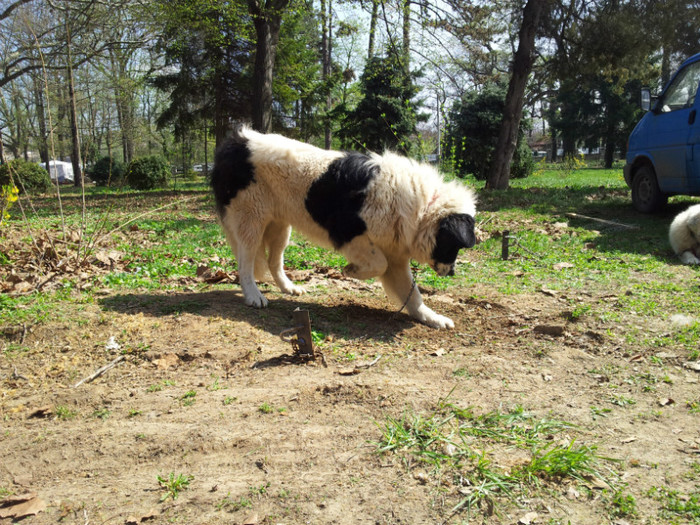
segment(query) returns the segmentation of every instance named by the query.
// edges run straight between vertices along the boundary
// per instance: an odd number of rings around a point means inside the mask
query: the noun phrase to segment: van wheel
[[[652,213],[658,211],[666,205],[669,196],[661,192],[653,169],[649,166],[641,166],[635,173],[633,177],[632,190],[632,199],[633,205],[637,211],[644,213]]]

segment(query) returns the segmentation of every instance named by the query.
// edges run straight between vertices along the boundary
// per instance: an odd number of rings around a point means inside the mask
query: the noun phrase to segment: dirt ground
[[[207,289],[114,294],[107,290],[95,292],[96,300],[72,301],[52,319],[34,326],[4,327],[4,354],[0,355],[0,496],[13,497],[36,493],[29,502],[38,512],[21,523],[131,524],[136,523],[334,524],[523,523],[664,523],[652,498],[643,497],[651,487],[666,484],[691,493],[697,482],[684,475],[700,454],[698,416],[687,409],[686,401],[698,398],[698,372],[683,367],[684,356],[628,353],[622,335],[628,327],[591,318],[568,322],[566,296],[544,293],[506,297],[488,288],[456,288],[425,294],[426,304],[455,319],[455,331],[436,331],[415,323],[388,303],[380,287],[322,274],[308,274],[309,295],[290,299],[269,288],[270,307],[262,312],[244,307],[238,286],[212,283]],[[562,419],[575,425],[578,442],[595,443],[599,455],[620,460],[610,465],[637,501],[638,516],[616,519],[610,515],[603,486],[567,483],[544,484],[534,497],[499,501],[494,512],[482,509],[451,515],[459,496],[446,480],[406,455],[376,453],[383,420],[408,412],[431,414],[448,395],[451,403],[483,413],[520,406],[538,416]],[[292,348],[278,333],[293,326],[292,311],[298,306],[309,310],[313,329],[328,336],[318,347],[326,359],[306,363],[291,358]],[[190,483],[173,498],[162,499],[165,491],[156,478],[185,475]],[[126,358],[96,379],[75,385],[120,355]],[[634,398],[635,404],[623,407],[610,405],[612,388],[615,395]],[[634,377],[665,376],[649,390]],[[510,451],[500,451],[491,459],[502,466],[513,460]],[[603,295],[583,298],[591,304],[616,298]],[[592,417],[592,407],[612,407],[599,417]],[[27,350],[11,352],[19,344]]]

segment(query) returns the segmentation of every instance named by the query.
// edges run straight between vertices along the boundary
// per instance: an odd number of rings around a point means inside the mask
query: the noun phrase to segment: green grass
[[[605,481],[612,487],[616,477],[608,466],[612,460],[597,454],[595,445],[578,444],[575,440],[565,437],[576,431],[569,423],[549,418],[537,418],[518,406],[507,412],[495,411],[477,415],[472,408],[463,409],[442,400],[434,412],[424,414],[408,411],[398,418],[387,416],[385,420],[377,423],[382,437],[375,444],[376,453],[400,455],[407,468],[428,468],[435,483],[439,485],[441,479],[449,479],[452,487],[450,513],[470,512],[483,505],[493,508],[497,504],[511,504],[544,486],[556,486],[564,482],[580,482],[592,478]],[[521,460],[510,466],[502,466],[503,458],[515,454],[512,450],[520,450],[517,456]]]
[[[188,488],[190,483],[194,478],[195,476],[179,474],[176,476],[172,471],[167,478],[160,475],[157,476],[157,480],[160,486],[166,490],[161,496],[160,501],[163,502],[169,498],[176,500],[179,496],[180,492]]]

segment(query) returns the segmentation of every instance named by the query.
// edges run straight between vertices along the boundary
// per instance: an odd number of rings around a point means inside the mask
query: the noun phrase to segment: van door
[[[700,60],[686,66],[678,72],[655,106],[653,118],[649,121],[649,151],[652,156],[660,189],[666,193],[683,193],[700,191],[700,176],[692,176],[693,171],[698,175],[700,147],[700,118],[696,96],[700,82]]]

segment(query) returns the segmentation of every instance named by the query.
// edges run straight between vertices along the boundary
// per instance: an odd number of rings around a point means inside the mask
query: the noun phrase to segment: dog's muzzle
[[[441,277],[450,276],[454,276],[455,272],[455,265],[453,264],[436,263],[433,267],[434,271]]]

